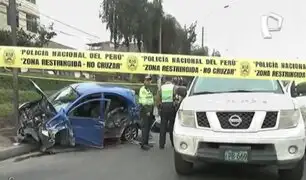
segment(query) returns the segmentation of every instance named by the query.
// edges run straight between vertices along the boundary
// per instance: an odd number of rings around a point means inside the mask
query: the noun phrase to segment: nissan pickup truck
[[[189,89],[179,89],[179,93],[185,94],[185,97],[181,104],[176,117],[174,128],[174,161],[176,172],[181,175],[186,175],[191,174],[195,163],[200,161],[208,163],[217,163],[240,164],[264,166],[276,166],[278,169],[279,178],[283,180],[301,180],[303,176],[304,166],[305,142],[305,127],[303,118],[298,104],[295,98],[306,89],[296,88],[294,83],[291,84],[287,91],[281,82],[277,80],[258,80],[197,77],[193,81]]]

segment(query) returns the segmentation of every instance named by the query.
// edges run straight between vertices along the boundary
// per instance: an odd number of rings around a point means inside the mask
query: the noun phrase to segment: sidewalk
[[[35,146],[28,144],[19,144],[15,143],[15,134],[16,136],[15,129],[13,128],[4,128],[0,129],[0,161],[2,161],[13,157],[18,156],[29,153],[37,149]]]

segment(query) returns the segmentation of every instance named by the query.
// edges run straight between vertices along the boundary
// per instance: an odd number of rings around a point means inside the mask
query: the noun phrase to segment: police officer
[[[149,150],[151,146],[149,144],[149,137],[152,123],[153,120],[152,115],[153,117],[154,99],[153,94],[151,90],[150,91],[149,86],[151,83],[152,78],[148,75],[147,77],[146,75],[144,82],[144,86],[141,87],[139,91],[139,102],[141,110],[140,109],[142,124],[142,141],[140,145],[143,150]]]
[[[166,135],[169,124],[169,129],[170,139],[173,147],[173,129],[176,112],[175,114],[174,97],[175,86],[173,82],[176,79],[171,80],[169,77],[165,77],[165,81],[166,81],[161,87],[161,93],[160,91],[161,97],[161,119],[160,130],[159,145],[160,149],[164,149],[164,148],[166,141]]]

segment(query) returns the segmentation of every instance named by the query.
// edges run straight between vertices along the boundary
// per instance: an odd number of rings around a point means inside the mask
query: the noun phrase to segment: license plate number
[[[225,150],[224,155],[224,159],[225,161],[236,162],[244,162],[244,163],[248,162],[248,151],[231,150]]]

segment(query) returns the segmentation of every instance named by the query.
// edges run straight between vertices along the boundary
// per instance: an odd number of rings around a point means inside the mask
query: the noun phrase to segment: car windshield
[[[228,92],[232,93],[237,92],[250,92],[254,93],[259,92],[257,93],[263,92],[267,92],[283,94],[284,93],[282,87],[279,82],[280,81],[272,80],[256,80],[242,79],[238,79],[206,78],[202,78],[202,77],[196,79],[191,90],[191,95],[202,94],[222,93],[226,93]]]
[[[64,88],[55,93],[49,97],[49,99],[52,104],[56,110],[57,111],[58,111],[62,108],[65,108],[70,104],[76,100],[79,96],[79,94],[70,86],[68,86]]]

